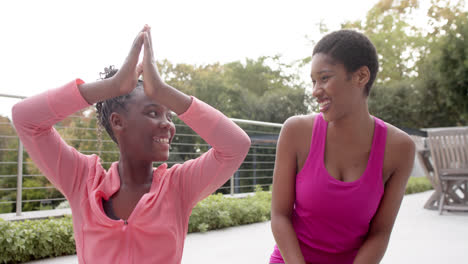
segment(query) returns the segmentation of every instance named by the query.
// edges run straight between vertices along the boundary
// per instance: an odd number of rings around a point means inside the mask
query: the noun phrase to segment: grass
[[[425,177],[410,177],[410,178],[406,187],[406,191],[405,194],[411,194],[418,193],[426,191],[431,190],[433,189],[432,185],[429,180]]]

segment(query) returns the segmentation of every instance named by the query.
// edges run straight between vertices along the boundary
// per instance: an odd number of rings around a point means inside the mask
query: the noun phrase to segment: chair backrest
[[[450,128],[441,128],[428,130],[428,136],[427,141],[433,161],[436,173],[440,176],[447,174],[459,174],[466,173],[468,169],[468,127],[452,127]]]
[[[416,151],[424,150],[425,148],[425,138],[420,136],[410,135],[411,138],[415,144],[416,148]]]

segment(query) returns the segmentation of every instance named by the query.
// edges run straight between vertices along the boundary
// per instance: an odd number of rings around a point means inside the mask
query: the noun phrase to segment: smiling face
[[[125,151],[138,160],[155,161],[166,161],[169,157],[169,148],[175,133],[175,126],[172,120],[172,112],[166,107],[156,103],[147,97],[142,89],[137,89],[127,103],[127,111],[114,119],[120,118],[120,123],[113,122],[117,126],[114,126],[117,139],[121,151]]]
[[[363,91],[364,87],[359,75],[362,69],[350,74],[346,69],[343,64],[338,62],[328,55],[321,53],[317,53],[312,58],[312,63],[311,76],[313,84],[313,95],[318,101],[320,110],[323,114],[324,119],[329,122],[339,120],[360,107],[365,106],[366,97]]]

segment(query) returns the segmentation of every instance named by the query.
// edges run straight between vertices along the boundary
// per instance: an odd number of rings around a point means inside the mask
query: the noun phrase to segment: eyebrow
[[[156,103],[150,103],[145,105],[144,105],[143,109],[145,109],[153,107],[160,108],[165,108],[161,105]]]
[[[152,103],[145,105],[143,108],[144,111],[148,109],[148,108],[155,107],[159,109],[160,110],[164,110],[165,107],[169,113],[174,116],[177,116],[177,114],[171,110],[166,107],[163,106],[163,105],[155,103]]]
[[[330,70],[323,70],[321,71],[320,71],[316,74],[320,74],[319,75],[323,73],[329,73],[334,71]],[[311,74],[310,77],[313,78],[313,74]]]

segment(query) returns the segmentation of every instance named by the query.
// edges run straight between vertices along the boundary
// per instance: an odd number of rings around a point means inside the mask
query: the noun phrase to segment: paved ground
[[[427,264],[437,263],[464,264],[468,263],[468,213],[445,213],[440,217],[437,212],[423,209],[424,202],[429,198],[431,191],[422,193],[405,196],[399,215],[397,219],[387,252],[381,264],[403,264],[407,263],[414,264],[422,263]],[[266,222],[244,226],[229,228],[221,230],[208,232],[203,234],[199,233],[191,234],[187,236],[182,264],[220,264],[231,264],[268,263],[268,258],[274,246],[274,241],[270,229],[270,222]],[[50,263],[54,264],[77,263],[76,256],[72,256],[32,262],[29,263]]]

